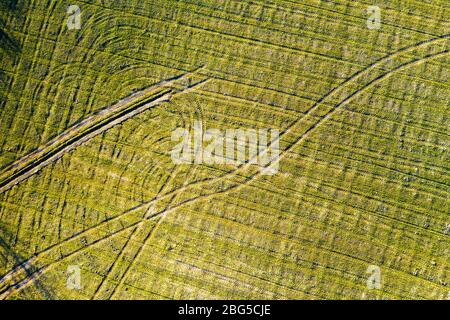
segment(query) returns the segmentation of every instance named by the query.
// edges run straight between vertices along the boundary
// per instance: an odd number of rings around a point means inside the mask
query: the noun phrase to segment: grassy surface
[[[450,280],[449,124],[449,53],[450,8],[446,0],[368,1],[220,0],[84,1],[5,1],[0,6],[0,172],[1,184],[25,165],[43,163],[43,156],[65,142],[67,131],[78,139],[91,127],[78,128],[88,118],[104,129],[49,162],[0,193],[0,297],[7,299],[192,299],[196,298],[385,299],[439,299],[447,297]],[[209,165],[174,165],[170,157],[172,131],[178,127],[191,128],[195,121],[202,121],[204,128],[277,128],[282,133],[280,171],[274,176],[261,176],[253,166]],[[170,97],[109,127],[110,110],[126,98],[128,109],[137,103],[131,94],[154,85],[156,92],[170,91]],[[81,30],[68,30],[66,8],[75,3],[82,11]],[[366,9],[370,4],[381,7],[382,24],[379,30],[368,30]],[[381,267],[382,289],[368,290],[366,269],[372,264]],[[82,290],[69,290],[66,286],[69,265],[80,266]],[[184,80],[188,78],[201,84],[189,89]],[[159,82],[175,77],[182,77],[164,87]]]

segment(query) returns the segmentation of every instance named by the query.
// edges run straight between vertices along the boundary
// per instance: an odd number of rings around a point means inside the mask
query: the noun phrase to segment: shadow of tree
[[[18,9],[19,5],[19,1],[15,0],[2,0],[0,7],[5,9],[14,10]]]
[[[0,0],[0,9],[2,12],[2,16],[0,16],[0,61],[7,59],[16,59],[21,51],[21,46],[19,41],[8,31],[7,22],[4,17],[15,19],[23,13],[23,1],[13,0]],[[5,266],[12,258],[13,262],[13,268],[21,265],[27,259],[15,251],[11,246],[8,239],[14,239],[13,234],[0,222],[0,259],[5,259]],[[42,294],[42,298],[47,299],[51,299],[55,296],[49,292],[39,280],[35,279],[33,283],[37,290]],[[31,277],[37,268],[30,264],[26,264],[20,267],[26,272],[27,276]],[[0,69],[0,81],[4,80],[5,71]],[[0,274],[0,280],[3,278]],[[3,93],[0,97],[2,100]]]
[[[0,21],[0,45],[3,50],[10,56],[12,56],[17,55],[20,51],[20,47],[19,43],[16,39],[12,37],[3,29],[5,24],[3,20],[1,18]]]
[[[8,55],[13,57],[20,53],[20,49],[21,49],[19,41],[13,37],[10,33],[7,32],[7,23],[3,16],[0,20],[0,48],[4,50]],[[0,3],[0,10],[7,15],[13,18],[18,17],[23,11],[23,3],[16,0],[2,0]]]
[[[20,42],[7,31],[7,23],[4,16],[8,16],[13,19],[17,18],[23,11],[23,3],[16,0],[0,0],[0,9],[2,12],[2,16],[0,16],[0,61],[4,61],[8,60],[13,61],[18,57],[21,51],[21,47]],[[0,82],[3,82],[5,78],[5,71],[0,66]],[[0,99],[4,100],[5,98],[3,92],[0,92]]]
[[[0,248],[3,249],[4,255],[5,263],[12,258],[15,265],[11,268],[14,268],[22,264],[27,260],[26,258],[16,252],[8,243],[8,239],[13,239],[13,234],[4,227],[5,226],[0,225]],[[38,292],[42,294],[42,298],[49,300],[55,296],[37,279],[35,279],[33,283],[36,288]],[[27,264],[20,267],[25,271],[28,277],[32,277],[34,272],[38,271],[33,265]],[[0,276],[0,280],[3,278]]]

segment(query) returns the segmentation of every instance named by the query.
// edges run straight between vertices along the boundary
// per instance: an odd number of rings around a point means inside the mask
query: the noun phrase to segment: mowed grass
[[[9,1],[0,7],[0,20],[2,24],[0,127],[0,167],[2,173],[13,163],[91,115],[142,88],[200,68],[198,77],[209,80],[193,90],[175,94],[168,102],[155,106],[95,137],[0,195],[0,275],[6,279],[0,286],[0,297],[11,299],[197,299],[201,298],[244,299],[446,299],[449,289],[450,206],[449,199],[449,45],[450,9],[446,1],[274,1],[189,0],[179,1],[77,1]],[[274,176],[260,176],[255,168],[239,169],[230,165],[174,165],[169,153],[176,143],[171,140],[172,131],[179,127],[191,129],[196,121],[201,121],[204,128],[239,129],[277,128],[281,133],[280,171]],[[66,8],[75,3],[82,11],[82,29],[68,31]],[[380,6],[383,24],[377,31],[366,28],[367,5]],[[366,270],[372,265],[381,267],[382,289],[368,290]],[[80,266],[82,289],[67,289],[67,266]],[[16,267],[26,260],[26,268]]]

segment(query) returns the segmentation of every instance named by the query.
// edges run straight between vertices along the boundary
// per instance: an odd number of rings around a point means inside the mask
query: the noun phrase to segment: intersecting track
[[[149,201],[132,208],[113,218],[96,225],[40,252],[7,273],[0,282],[0,299],[5,299],[13,293],[31,282],[37,275],[42,273],[61,260],[41,263],[34,274],[24,274],[21,266],[31,263],[38,264],[40,260],[46,261],[45,257],[50,257],[53,252],[60,251],[65,247],[71,247],[65,253],[61,255],[61,259],[69,257],[89,247],[113,236],[138,227],[150,219],[159,218],[158,225],[169,212],[194,201],[207,198],[226,193],[246,185],[260,176],[261,170],[254,170],[250,161],[219,177],[210,178],[181,187],[162,195],[158,195]],[[444,56],[449,52],[449,41],[450,33],[442,36],[407,47],[372,63],[364,69],[356,73],[316,102],[302,117],[296,120],[283,131],[279,139],[289,137],[294,141],[280,153],[278,161],[285,157],[293,148],[297,146],[313,131],[341,107],[370,88],[392,75],[396,72],[431,59]],[[181,199],[178,203],[172,204],[172,199],[187,190],[186,194],[197,194],[191,198]],[[417,228],[421,227],[399,219],[398,222]],[[155,212],[149,208],[163,207],[163,209]],[[87,243],[82,243],[79,239],[89,237]],[[306,123],[311,124],[305,129],[301,126]],[[143,248],[150,237],[149,235],[142,245]],[[440,235],[437,231],[426,230]],[[269,147],[260,153],[266,153]],[[104,235],[99,235],[99,231],[103,231]],[[274,140],[271,146],[278,141]]]
[[[450,34],[449,34],[408,47],[373,63],[363,70],[358,72],[353,75],[339,86],[332,90],[319,100],[300,118],[296,120],[281,133],[279,138],[271,142],[271,146],[262,151],[259,155],[263,155],[275,145],[276,141],[291,135],[294,141],[284,150],[281,153],[278,160],[283,158],[325,120],[329,118],[334,112],[368,89],[372,87],[395,72],[415,64],[417,64],[429,59],[447,54],[449,45],[448,39]],[[182,187],[165,194],[161,197],[157,197],[134,208],[137,209],[154,205],[158,202],[162,202],[169,197],[179,194],[187,189],[191,195],[193,188],[197,187],[200,194],[204,192],[204,184],[217,182],[217,187],[224,182],[224,178],[239,178],[241,183],[247,183],[252,179],[256,178],[260,173],[259,169],[251,175],[246,177],[240,174],[252,168],[250,163],[255,159],[250,159],[246,163],[218,178],[210,178],[194,183]],[[421,58],[420,55],[413,58],[403,55],[422,48],[425,53]],[[305,130],[301,128],[305,121],[312,124]],[[343,96],[345,97],[337,103],[333,105],[333,99],[338,99]],[[350,86],[350,94],[345,92]],[[304,132],[296,137],[296,132]],[[228,191],[226,188],[223,192]],[[354,90],[351,86],[355,86]]]

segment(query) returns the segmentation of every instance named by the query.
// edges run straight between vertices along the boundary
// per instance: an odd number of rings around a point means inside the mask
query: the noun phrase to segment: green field
[[[450,299],[450,2],[446,0],[251,0],[70,0],[1,0],[0,13],[0,299]],[[196,122],[206,129],[279,129],[279,171],[265,176],[255,164],[176,164],[171,157],[173,131],[180,127],[192,132]],[[368,6],[380,7],[381,27],[368,28]],[[80,28],[68,29],[69,5],[80,7]],[[368,284],[373,266],[380,269],[379,286],[373,288]],[[68,284],[73,266],[79,270],[76,289]]]

